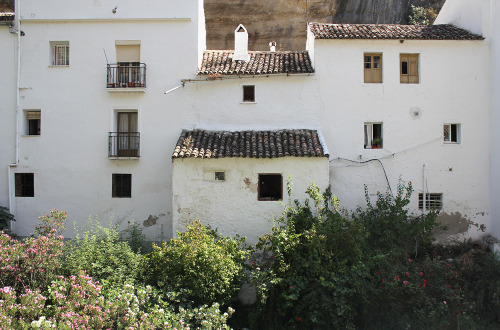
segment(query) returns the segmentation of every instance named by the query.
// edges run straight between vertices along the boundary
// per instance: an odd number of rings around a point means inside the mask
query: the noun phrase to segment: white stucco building
[[[440,220],[450,228],[451,239],[478,238],[489,233],[500,236],[500,226],[495,226],[500,210],[492,198],[500,193],[494,183],[500,180],[493,170],[500,165],[500,153],[493,147],[496,136],[489,120],[500,116],[492,107],[499,102],[491,69],[498,66],[491,60],[496,53],[493,13],[488,31],[484,30],[485,8],[467,10],[474,17],[470,21],[445,6],[438,25],[430,27],[309,23],[307,51],[247,51],[248,31],[242,26],[235,27],[235,50],[205,50],[203,1],[150,1],[146,4],[124,1],[97,0],[79,5],[78,12],[63,0],[17,0],[16,16],[0,27],[0,40],[7,45],[4,80],[10,93],[0,95],[2,138],[7,141],[0,151],[0,161],[5,170],[0,179],[0,205],[9,206],[16,219],[11,228],[21,236],[31,233],[38,217],[53,208],[64,209],[80,227],[90,215],[126,223],[138,221],[150,239],[167,239],[196,217],[218,229],[223,234],[248,236],[253,241],[270,227],[268,220],[281,214],[279,199],[286,198],[285,180],[291,174],[294,184],[294,198],[304,199],[304,191],[312,180],[322,188],[330,186],[348,211],[364,204],[364,184],[374,196],[377,191],[395,190],[399,180],[412,182],[415,192],[410,207],[420,213],[427,207],[441,207]],[[286,146],[282,137],[296,131],[303,147],[320,152],[301,154],[272,152],[273,148]],[[233,148],[221,143],[209,144],[210,136],[228,137],[235,142]],[[282,188],[260,194],[263,182]],[[252,136],[267,141],[251,149]],[[319,144],[309,143],[307,136],[314,136]],[[480,4],[500,10],[486,0]],[[455,9],[466,3],[455,0]]]

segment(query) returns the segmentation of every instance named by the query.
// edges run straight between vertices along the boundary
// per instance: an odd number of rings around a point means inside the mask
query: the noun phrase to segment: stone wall
[[[270,41],[277,42],[277,50],[305,50],[306,26],[307,22],[348,23],[395,23],[406,24],[407,11],[410,4],[432,8],[437,14],[446,0],[272,0],[205,0],[205,8],[207,39],[207,49],[234,49],[234,42],[233,31],[240,23],[244,24],[249,32],[249,50],[268,50]]]

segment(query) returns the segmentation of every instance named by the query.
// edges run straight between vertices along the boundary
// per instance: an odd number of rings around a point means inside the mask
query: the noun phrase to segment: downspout
[[[15,162],[8,165],[8,176],[9,212],[15,216],[16,214],[16,210],[13,210],[13,193],[12,172],[12,168],[17,166],[19,162],[19,146],[20,128],[19,130],[20,122],[20,87],[21,63],[21,43],[20,14],[20,0],[15,0],[15,14],[17,34],[17,63],[16,102],[16,124],[15,155]]]
[[[427,189],[426,184],[426,166],[427,165],[423,164],[423,200],[422,214],[425,215],[426,213],[426,193]]]

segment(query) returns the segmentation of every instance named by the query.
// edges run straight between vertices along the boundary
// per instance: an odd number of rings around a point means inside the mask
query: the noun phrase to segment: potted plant
[[[372,148],[376,149],[380,149],[382,144],[382,139],[380,138],[374,138],[372,142]]]

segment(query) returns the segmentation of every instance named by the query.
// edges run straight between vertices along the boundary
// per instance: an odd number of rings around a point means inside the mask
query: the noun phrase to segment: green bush
[[[134,252],[128,243],[121,240],[116,226],[103,227],[97,219],[90,219],[86,230],[83,235],[77,234],[76,238],[68,242],[65,246],[64,251],[63,270],[65,275],[70,276],[84,271],[90,276],[101,283],[105,291],[116,286],[120,287],[127,283],[133,284],[137,281],[141,266],[142,260],[142,256]]]
[[[215,302],[227,305],[232,300],[239,290],[244,274],[244,267],[243,263],[248,253],[241,247],[244,239],[223,237],[218,236],[216,232],[204,227],[200,221],[196,220],[188,227],[186,232],[178,234],[178,238],[171,239],[169,244],[163,243],[161,247],[153,246],[153,252],[147,255],[146,279],[150,284],[156,286],[166,293],[172,292],[175,299],[180,303],[186,305],[197,306],[205,304],[210,305]]]
[[[8,229],[11,221],[15,221],[15,220],[14,216],[10,213],[8,208],[1,206],[0,207],[0,231]]]

